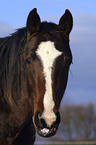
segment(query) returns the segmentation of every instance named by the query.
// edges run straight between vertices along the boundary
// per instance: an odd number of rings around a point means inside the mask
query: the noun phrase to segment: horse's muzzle
[[[45,137],[50,137],[56,134],[56,132],[60,123],[60,113],[59,112],[55,113],[56,115],[56,121],[54,122],[53,123],[50,127],[48,126],[43,118],[41,118],[42,114],[41,112],[37,111],[35,115],[34,122],[36,126],[37,130],[37,132],[40,136]]]

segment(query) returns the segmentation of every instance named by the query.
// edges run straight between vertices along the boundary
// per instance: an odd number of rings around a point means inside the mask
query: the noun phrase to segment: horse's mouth
[[[45,137],[50,137],[55,135],[58,128],[58,126],[54,126],[56,127],[49,128],[37,129],[37,132],[40,136]]]

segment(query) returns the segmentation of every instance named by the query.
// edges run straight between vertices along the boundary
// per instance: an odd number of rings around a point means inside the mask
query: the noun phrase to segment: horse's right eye
[[[31,60],[28,58],[26,58],[26,62],[29,66],[31,64]]]

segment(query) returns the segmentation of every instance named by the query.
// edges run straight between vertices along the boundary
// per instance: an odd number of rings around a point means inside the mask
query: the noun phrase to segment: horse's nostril
[[[39,111],[37,111],[35,115],[34,121],[36,125],[38,128],[42,128],[47,127],[47,126],[44,119],[42,118],[41,117],[42,113]]]
[[[39,111],[37,111],[35,115],[34,121],[37,127],[42,129],[43,128],[47,127],[45,120],[40,116],[43,114]]]
[[[58,112],[54,113],[56,114],[56,122],[55,120],[51,127],[58,126],[60,123],[61,118],[60,117],[60,113]]]
[[[43,128],[47,127],[45,120],[41,118],[40,121],[42,125],[42,129]]]

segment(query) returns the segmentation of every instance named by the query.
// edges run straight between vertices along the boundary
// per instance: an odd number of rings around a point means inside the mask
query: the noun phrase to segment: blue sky
[[[27,15],[28,15],[29,11],[31,11],[34,7],[38,8],[38,11],[40,15],[42,18],[47,16],[51,17],[52,16],[61,16],[61,15],[67,7],[73,14],[81,13],[84,14],[82,13],[92,14],[96,13],[96,0],[13,0],[15,1],[11,0],[5,1],[6,0],[1,0],[0,3],[0,20],[5,21],[14,26],[23,25],[25,24]]]
[[[68,84],[66,92],[64,97],[63,102],[65,101],[79,104],[79,103],[84,104],[91,102],[90,101],[96,104],[96,0],[16,0],[12,0],[4,1],[6,0],[1,0],[0,3],[0,36],[5,36],[15,31],[15,29],[25,26],[28,14],[35,6],[42,20],[52,21],[58,24],[60,18],[63,14],[65,11],[65,9],[69,9],[71,12],[73,16],[74,20],[74,26],[72,31],[70,35],[70,44],[73,55],[73,64],[71,67],[70,71]]]

